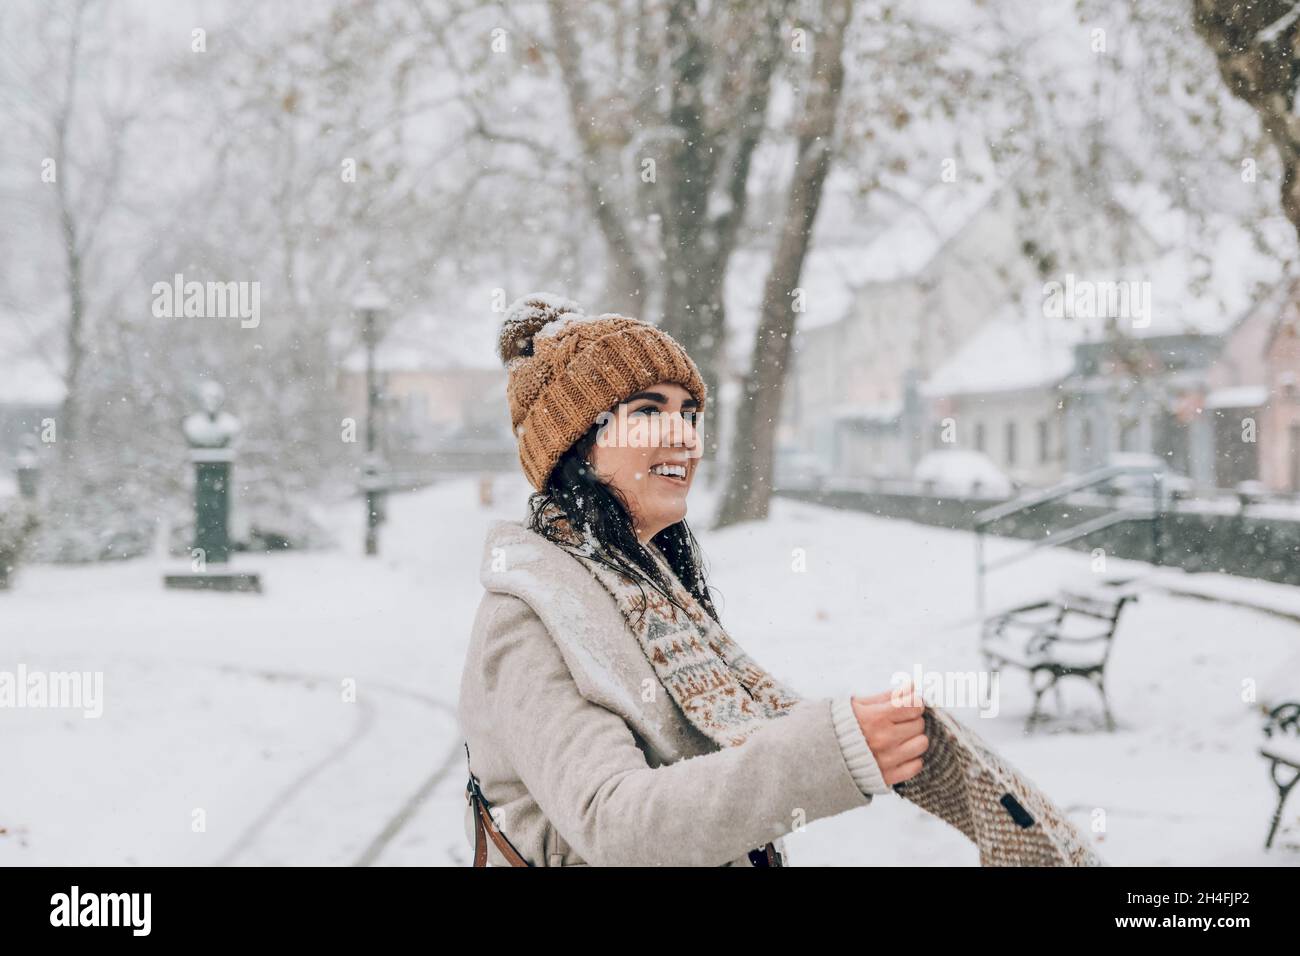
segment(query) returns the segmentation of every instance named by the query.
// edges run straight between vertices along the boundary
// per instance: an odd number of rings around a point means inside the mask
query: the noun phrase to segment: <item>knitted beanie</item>
[[[523,470],[533,487],[541,491],[559,458],[605,413],[634,394],[660,381],[681,384],[699,403],[699,411],[703,411],[707,390],[697,367],[681,345],[669,335],[646,321],[610,313],[588,317],[574,301],[541,291],[524,296],[510,306],[500,332],[498,352],[508,372],[507,397]]]

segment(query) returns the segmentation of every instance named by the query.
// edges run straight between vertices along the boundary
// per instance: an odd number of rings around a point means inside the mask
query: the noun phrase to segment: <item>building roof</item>
[[[1282,285],[1277,300],[1277,312],[1267,335],[1264,347],[1266,355],[1273,350],[1278,336],[1285,330],[1294,330],[1300,326],[1300,295],[1300,280],[1293,280]]]
[[[65,392],[63,381],[45,362],[33,358],[15,360],[5,359],[0,361],[0,404],[16,405],[56,406],[62,402]]]
[[[1208,394],[1204,403],[1204,407],[1212,409],[1227,408],[1252,408],[1264,405],[1268,399],[1268,388],[1264,385],[1247,385],[1221,388],[1213,390]]]
[[[40,354],[28,326],[16,316],[0,314],[0,404],[52,406],[62,403],[65,390],[62,376],[58,368],[49,360]]]
[[[497,335],[502,317],[484,308],[481,317],[470,318],[450,317],[421,312],[404,315],[394,321],[376,347],[376,366],[381,371],[502,370],[496,350]],[[366,369],[366,349],[358,343],[344,357],[340,365],[347,372],[360,373]]]
[[[1053,321],[1042,316],[1042,288],[1035,286],[1024,290],[1019,300],[1008,305],[998,316],[980,329],[920,387],[921,395],[936,397],[1003,392],[1054,386],[1068,376],[1073,367],[1073,344],[1080,339],[1081,329],[1067,321]]]
[[[1112,315],[1121,333],[1137,339],[1179,335],[1220,336],[1231,332],[1263,297],[1276,295],[1280,267],[1276,260],[1260,255],[1245,230],[1224,224],[1215,240],[1220,254],[1207,264],[1182,248],[1123,269],[1063,275],[1050,282],[1025,287],[1017,298],[941,365],[922,387],[922,394],[932,397],[990,393],[1054,386],[1072,371],[1075,344],[1104,341]]]
[[[892,423],[898,421],[903,411],[903,403],[898,400],[872,404],[858,404],[848,403],[835,406],[831,411],[831,418],[837,421],[849,421],[867,423]]]

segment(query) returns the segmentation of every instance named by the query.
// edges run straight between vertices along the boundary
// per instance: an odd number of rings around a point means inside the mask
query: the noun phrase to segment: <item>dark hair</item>
[[[613,569],[639,586],[643,598],[641,614],[645,614],[646,585],[654,588],[675,606],[687,611],[673,596],[670,582],[663,580],[660,567],[637,538],[628,503],[619,490],[599,478],[587,458],[601,429],[598,421],[560,457],[542,489],[529,496],[529,528],[565,549]],[[705,577],[703,558],[697,540],[684,519],[661,530],[651,538],[682,585],[694,596],[715,621],[719,620]],[[570,527],[597,548],[586,550],[573,546],[554,525],[558,516],[545,514],[549,505],[557,506],[567,519]]]

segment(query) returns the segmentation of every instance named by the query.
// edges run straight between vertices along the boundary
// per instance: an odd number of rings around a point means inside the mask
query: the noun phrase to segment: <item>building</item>
[[[920,390],[927,404],[927,449],[954,447],[983,453],[1008,476],[1025,485],[1048,485],[1060,479],[1065,469],[1063,387],[1073,370],[1076,330],[1068,323],[1044,318],[1041,287],[1036,283],[980,330],[924,383]]]
[[[832,474],[843,477],[910,477],[917,460],[935,444],[922,383],[931,381],[986,325],[1007,313],[1026,287],[1042,288],[1043,270],[1056,271],[1045,249],[1080,247],[1089,267],[1105,266],[1121,256],[1149,257],[1155,243],[1131,215],[1117,207],[1101,208],[1078,197],[1061,197],[1058,214],[1027,227],[1014,176],[1004,182],[988,174],[981,183],[936,185],[903,203],[872,242],[863,247],[851,303],[834,321],[801,324],[795,347],[795,367],[787,397],[786,430],[805,448],[824,457]],[[1059,461],[1041,461],[1040,433],[1047,428],[1048,457],[1060,459],[1061,429],[1030,393],[1016,397],[1009,388],[989,382],[988,394],[977,400],[972,392],[960,403],[984,402],[990,421],[972,429],[970,441],[980,440],[1004,460],[1010,453],[1018,469],[1039,480],[1061,470]],[[993,374],[1008,371],[1009,362],[994,357]],[[1000,401],[1012,404],[995,415],[992,406]],[[1040,244],[1025,238],[1037,233]]]
[[[1026,485],[1045,485],[1107,465],[1124,453],[1159,456],[1169,469],[1202,488],[1232,488],[1260,477],[1259,432],[1268,427],[1265,345],[1280,325],[1278,314],[1288,289],[1278,283],[1261,295],[1253,277],[1240,270],[1222,270],[1215,281],[1202,281],[1189,254],[1179,251],[1118,270],[1101,270],[1025,287],[1015,303],[982,328],[923,384],[929,448],[955,447],[984,453],[1009,476]]]
[[[1261,481],[1269,489],[1280,492],[1300,493],[1300,289],[1293,286],[1274,319],[1264,343],[1264,380],[1269,403],[1267,413],[1261,423],[1259,439]]]
[[[377,428],[380,453],[390,469],[400,473],[427,474],[443,471],[507,469],[514,463],[517,454],[505,398],[506,374],[495,353],[495,317],[489,313],[479,325],[468,328],[489,334],[465,335],[463,326],[453,329],[433,316],[415,315],[398,320],[377,346],[375,360],[381,398]],[[346,355],[339,371],[337,387],[346,415],[357,422],[357,442],[364,443],[367,400],[366,353],[362,347]]]
[[[1066,470],[1078,474],[1106,464],[1118,453],[1144,453],[1159,456],[1175,474],[1186,476],[1198,489],[1230,488],[1259,476],[1256,434],[1266,410],[1264,345],[1282,290],[1276,283],[1262,294],[1247,270],[1221,269],[1205,281],[1187,255],[1177,252],[1127,272],[1126,278],[1144,283],[1151,292],[1150,313],[1137,322],[1133,316],[1089,316],[1081,323],[1083,331],[1075,349],[1074,371],[1064,386]]]

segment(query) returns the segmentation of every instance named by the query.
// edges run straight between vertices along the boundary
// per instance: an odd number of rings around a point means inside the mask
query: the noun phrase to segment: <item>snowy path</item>
[[[523,479],[500,480],[494,509],[479,509],[473,481],[454,482],[393,500],[379,560],[360,556],[360,502],[339,508],[340,551],[243,559],[264,573],[266,595],[166,593],[161,562],[143,561],[83,568],[27,567],[0,603],[0,668],[103,670],[106,706],[98,721],[57,710],[1,710],[0,864],[465,864],[462,824],[464,761],[454,713],[461,662],[478,596],[477,565],[487,521],[521,515]],[[1109,689],[1120,730],[1111,735],[1090,730],[1094,704],[1089,687],[1066,685],[1065,704],[1079,715],[1028,738],[1019,729],[1031,699],[1023,678],[1005,677],[997,717],[955,710],[1086,826],[1105,820],[1098,844],[1113,863],[1300,863],[1299,806],[1273,854],[1261,850],[1274,797],[1258,747],[1258,712],[1241,702],[1242,681],[1254,680],[1266,695],[1300,690],[1300,629],[1295,622],[1238,607],[1149,591],[1127,616],[1115,646]],[[973,562],[969,535],[778,500],[770,522],[701,535],[727,627],[755,657],[808,695],[883,691],[898,670],[978,670],[972,626]],[[788,840],[795,865],[840,863],[974,865],[973,850],[962,837],[900,799],[879,797],[868,809],[811,824]],[[1086,554],[1051,551],[992,578],[991,604],[1023,599],[1091,575]],[[1152,580],[1300,611],[1300,588],[1157,571]],[[710,496],[700,487],[691,496],[695,514],[706,515]],[[1140,565],[1112,561],[1109,574],[1150,571]],[[356,681],[356,703],[342,700],[346,680]],[[191,829],[198,808],[207,815],[203,833]],[[800,552],[808,570],[791,569]]]

